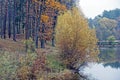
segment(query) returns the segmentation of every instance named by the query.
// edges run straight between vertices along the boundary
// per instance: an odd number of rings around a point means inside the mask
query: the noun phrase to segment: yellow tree
[[[97,58],[98,53],[98,49],[96,43],[97,43],[97,39],[95,33],[95,31],[90,29],[88,25],[88,23],[86,19],[85,19],[83,14],[77,8],[73,8],[71,11],[67,11],[67,12],[59,16],[58,19],[56,31],[56,41],[59,48],[61,52],[60,56],[62,61],[63,61],[63,63],[68,67],[66,68],[74,67],[78,68],[78,64],[82,63],[83,62],[88,60],[91,61],[95,61]]]

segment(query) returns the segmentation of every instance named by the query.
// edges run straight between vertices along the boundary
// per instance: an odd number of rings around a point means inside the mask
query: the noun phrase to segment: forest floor
[[[24,46],[25,46],[23,42],[24,41],[16,41],[16,42],[11,39],[0,39],[0,49],[4,49],[5,50],[14,52],[15,51],[24,51],[25,50]]]

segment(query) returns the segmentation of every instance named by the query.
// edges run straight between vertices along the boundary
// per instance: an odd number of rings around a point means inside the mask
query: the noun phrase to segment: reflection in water
[[[99,56],[100,60],[99,64],[95,63],[89,63],[89,64],[88,66],[84,68],[82,72],[83,72],[83,74],[88,76],[89,80],[120,80],[120,48],[102,48],[101,47]]]
[[[120,68],[120,63],[118,62],[111,62],[113,63],[108,63],[104,64],[104,67],[111,66],[113,68]]]
[[[116,54],[114,54],[118,51],[117,50],[116,48],[100,48],[100,54],[99,55],[100,61],[107,62],[112,61],[116,59]]]
[[[99,64],[91,63],[90,62],[89,67],[85,67],[83,70],[83,73],[88,76],[89,76],[89,79],[92,80],[120,80],[120,68],[116,69],[109,66],[105,67],[104,68],[103,64]]]

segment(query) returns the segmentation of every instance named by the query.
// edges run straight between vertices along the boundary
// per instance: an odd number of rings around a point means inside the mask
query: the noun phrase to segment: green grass
[[[52,71],[59,72],[65,69],[65,65],[64,67],[61,62],[57,57],[59,55],[55,54],[48,54],[47,57],[47,64],[50,69],[52,69]]]

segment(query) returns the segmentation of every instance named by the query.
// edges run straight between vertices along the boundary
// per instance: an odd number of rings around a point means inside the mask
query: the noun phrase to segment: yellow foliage
[[[58,46],[61,50],[61,56],[63,57],[62,61],[63,59],[64,64],[68,65],[72,65],[73,66],[80,61],[84,61],[88,59],[91,60],[96,60],[96,57],[98,53],[97,44],[96,46],[97,41],[96,37],[95,32],[94,30],[89,29],[87,21],[83,16],[82,12],[80,12],[77,8],[73,8],[72,11],[68,11],[62,15],[61,14],[58,18],[58,22],[56,30],[56,39]]]

